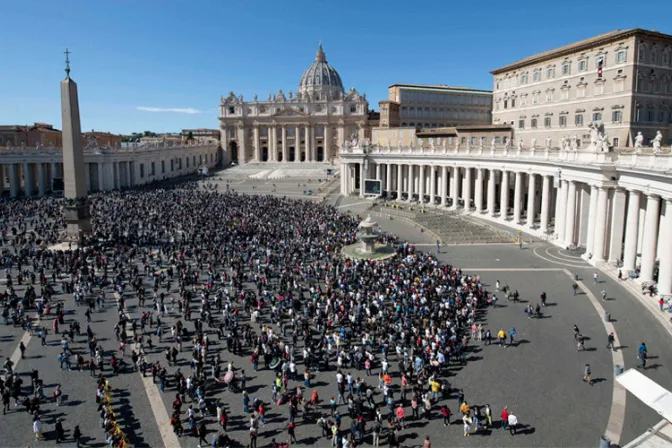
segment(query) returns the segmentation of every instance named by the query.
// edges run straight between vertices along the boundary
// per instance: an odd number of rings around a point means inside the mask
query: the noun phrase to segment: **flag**
[[[602,78],[603,60],[604,59],[600,59],[598,62],[598,73],[597,71],[598,78]]]

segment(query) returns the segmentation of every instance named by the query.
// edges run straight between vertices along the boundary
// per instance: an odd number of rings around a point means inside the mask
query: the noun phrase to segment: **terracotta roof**
[[[432,90],[461,91],[479,93],[492,93],[492,91],[458,86],[450,86],[441,84],[437,85],[411,84],[405,84],[394,84],[389,86],[389,88],[394,87],[403,87],[422,89]]]
[[[648,36],[672,40],[672,36],[655,31],[651,31],[638,28],[623,30],[615,30],[557,48],[530,56],[490,72],[494,75],[532,64],[542,62],[565,55],[588,49],[595,46],[615,40],[623,39],[635,34],[643,34]]]

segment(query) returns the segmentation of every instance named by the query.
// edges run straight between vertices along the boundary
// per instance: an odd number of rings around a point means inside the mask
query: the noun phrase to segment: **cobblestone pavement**
[[[454,388],[462,389],[470,404],[491,404],[495,421],[504,406],[508,406],[525,426],[519,435],[512,436],[496,427],[465,438],[460,424],[443,425],[435,407],[431,420],[410,421],[402,434],[404,446],[420,446],[426,435],[430,435],[435,447],[454,446],[596,446],[606,427],[612,398],[613,366],[601,320],[584,295],[572,296],[571,281],[562,269],[579,272],[582,278],[591,279],[592,267],[563,266],[538,257],[532,249],[549,247],[540,243],[520,250],[516,245],[443,247],[438,259],[472,270],[492,289],[497,280],[519,290],[523,301],[536,302],[542,291],[547,292],[549,305],[544,311],[544,319],[528,319],[523,312],[524,303],[510,303],[500,298],[500,307],[488,310],[481,323],[492,330],[516,328],[519,341],[512,347],[486,346],[479,341],[465,366],[451,366],[448,378]],[[105,446],[95,402],[95,380],[86,372],[61,370],[58,365],[59,338],[50,332],[45,347],[35,335],[27,342],[26,359],[19,361],[15,367],[24,380],[24,392],[30,393],[30,371],[38,368],[48,396],[58,383],[64,388],[65,400],[60,408],[50,401],[42,404],[44,442],[39,442],[40,447],[55,445],[54,422],[61,417],[69,437],[75,425],[79,424],[89,446]],[[644,340],[649,346],[651,364],[645,373],[666,387],[672,387],[669,372],[672,361],[668,337],[628,294],[613,281],[608,279],[596,285],[586,280],[586,285],[595,294],[606,287],[610,298],[603,306],[612,313],[625,355],[625,368],[634,367],[637,346]],[[111,378],[113,407],[132,445],[155,447],[164,445],[159,427],[167,422],[156,422],[140,373],[128,371]],[[210,328],[211,354],[219,353],[224,364],[232,360],[237,369],[246,370],[248,394],[270,404],[273,372],[265,369],[253,372],[248,347],[241,357],[232,355],[218,339],[214,330]],[[0,421],[0,442],[2,446],[17,447],[34,443],[30,417],[22,411],[23,406],[13,407]],[[227,434],[244,445],[249,443],[249,416],[243,413],[241,394],[214,387],[209,396],[225,403],[230,416]],[[90,325],[109,356],[118,346],[112,330],[117,314],[111,289],[106,289],[107,305],[93,314]],[[632,396],[628,396],[622,442],[630,441],[660,419],[656,414]],[[286,440],[287,406],[270,405],[257,445],[267,447],[271,439]],[[421,246],[423,250],[436,251],[434,241],[426,233],[402,220],[381,220],[383,228]],[[300,445],[330,446],[315,423],[317,413],[297,417],[297,438]],[[327,372],[316,372],[310,390],[317,390],[321,399],[319,411],[328,412],[328,398],[336,394],[334,368]],[[24,334],[20,328],[0,323],[0,355],[12,356]],[[76,306],[71,295],[59,294],[57,298],[64,301],[67,312],[64,323],[77,319],[85,330],[84,308]],[[245,181],[235,186],[236,191],[259,194],[270,193],[268,184]],[[148,362],[164,361],[163,351],[170,345],[166,338],[160,343],[154,338],[154,348],[148,355]],[[575,323],[588,338],[586,352],[577,353],[572,332]],[[177,368],[189,374],[190,344],[186,344],[176,367],[169,367],[169,378]],[[274,194],[302,196],[303,187],[284,181]],[[582,365],[590,363],[598,383],[592,388],[581,381]],[[358,198],[344,198],[340,206],[359,213],[369,207]],[[170,383],[161,397],[167,414],[171,413],[175,391]],[[127,298],[129,316],[137,319],[145,309],[139,308],[137,299],[129,294]],[[73,346],[73,352],[88,355],[83,334]],[[440,400],[457,414],[456,392]],[[179,438],[181,447],[197,447],[197,438],[186,436]],[[205,417],[210,438],[218,431],[214,417]],[[180,317],[173,309],[163,323],[166,330]],[[430,215],[432,228],[441,228],[441,221],[455,218]],[[338,406],[344,416],[342,428],[350,428],[346,406]],[[51,329],[51,320],[43,320],[41,326]],[[15,287],[20,296],[25,290],[25,285]],[[177,289],[164,290],[169,296],[177,294]],[[354,370],[352,375],[366,377],[366,373]],[[333,203],[340,199],[330,195],[326,200]],[[372,435],[366,434],[365,445],[370,444]],[[393,354],[390,364],[396,368],[396,358]],[[0,291],[5,289],[3,274]],[[380,404],[381,396],[377,390],[376,399]],[[267,316],[262,316],[263,323],[268,324]],[[366,383],[376,385],[370,377]],[[393,373],[395,384],[400,379]]]

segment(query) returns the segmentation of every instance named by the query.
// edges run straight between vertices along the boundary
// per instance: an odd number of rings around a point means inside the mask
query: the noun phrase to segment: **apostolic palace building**
[[[360,94],[353,88],[345,91],[340,75],[326,60],[326,56],[320,44],[313,63],[306,69],[300,79],[297,92],[290,91],[286,94],[281,90],[276,94],[269,94],[266,100],[260,100],[256,94],[252,101],[244,101],[242,95],[237,96],[232,92],[220,101],[220,115],[221,143],[225,156],[232,162],[240,163],[255,162],[320,162],[333,161],[338,155],[338,150],[346,140],[364,139],[368,120],[368,103],[364,94]]]

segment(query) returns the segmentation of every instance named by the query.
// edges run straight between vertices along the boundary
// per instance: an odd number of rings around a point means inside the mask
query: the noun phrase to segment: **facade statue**
[[[545,149],[551,149],[552,140],[551,137],[547,137],[545,141]]]
[[[641,153],[642,151],[642,147],[644,139],[644,138],[641,132],[638,132],[636,137],[635,138],[634,145],[636,153]]]
[[[50,142],[49,146],[50,150],[54,150],[54,145],[53,141],[51,142]]]
[[[351,142],[352,146],[357,146],[358,142],[357,136],[354,132],[351,136]]]
[[[272,96],[269,92],[268,97],[268,102],[271,102],[272,100]]]
[[[484,146],[484,138],[480,138],[482,139],[479,139],[479,149],[482,153]]]
[[[608,152],[609,150],[609,146],[608,135],[605,131],[604,133],[598,133],[598,139],[597,150],[603,152]]]
[[[243,96],[241,93],[239,96],[239,101],[242,102],[243,102]]]
[[[10,151],[11,149],[11,141],[8,140],[7,143],[7,151]]]
[[[507,138],[505,138],[504,145],[504,150],[507,151],[510,149],[510,140]]]
[[[536,150],[536,144],[537,142],[536,137],[533,137],[531,140],[531,148],[533,151]]]
[[[40,149],[40,142],[38,142],[40,141],[36,142],[36,150],[39,151]]]
[[[663,137],[660,131],[657,131],[656,136],[653,140],[653,152],[657,154],[662,152],[661,145],[661,144]]]
[[[590,145],[593,149],[597,146],[599,138],[599,128],[596,124],[592,123],[589,127],[590,141]]]
[[[22,141],[21,144],[21,150],[24,151],[26,150],[26,146],[25,142]]]
[[[460,145],[459,140],[460,139],[456,138],[455,145],[455,151],[459,151]]]
[[[445,153],[446,147],[446,139],[444,138],[442,142],[442,148]]]
[[[490,148],[491,152],[494,152],[496,147],[496,142],[494,136],[491,140],[490,144]]]
[[[433,139],[430,139],[430,149],[431,149],[433,153],[435,149],[435,148]]]
[[[578,147],[578,137],[579,136],[575,135],[571,137],[570,142],[570,146],[572,151],[577,151]]]
[[[256,94],[254,94],[254,101],[257,102],[258,100],[258,95]]]
[[[399,151],[402,151],[402,144],[401,140],[398,140],[397,145]]]
[[[560,139],[559,145],[561,150],[566,150],[566,140],[567,140],[565,136],[562,136]]]
[[[517,150],[520,151],[524,150],[523,149],[523,141],[522,137],[520,137],[517,146]]]
[[[290,90],[288,94],[289,95],[289,99],[292,100],[293,98],[293,92]]]

